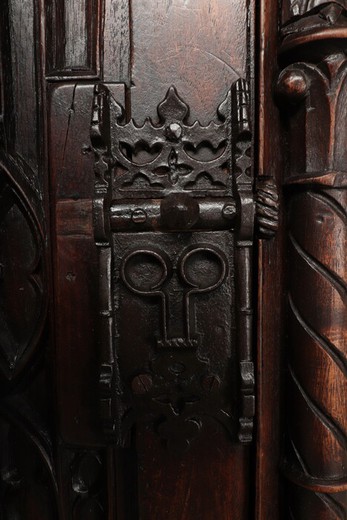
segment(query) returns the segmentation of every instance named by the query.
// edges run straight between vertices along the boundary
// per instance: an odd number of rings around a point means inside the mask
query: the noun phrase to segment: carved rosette
[[[296,16],[283,30],[283,58],[288,64],[279,76],[277,95],[288,124],[289,162],[285,185],[287,194],[289,275],[288,300],[289,315],[288,332],[288,372],[287,401],[288,405],[287,448],[284,471],[288,481],[288,508],[292,519],[345,519],[347,514],[347,344],[347,268],[346,261],[347,239],[347,175],[346,130],[347,63],[343,38],[347,38],[345,2],[291,2]],[[302,48],[304,60],[289,64],[288,47],[296,50],[291,56],[297,56]]]
[[[158,124],[146,119],[141,125],[127,118],[123,107],[106,85],[96,85],[91,135],[96,156],[95,171],[96,176],[94,210],[96,239],[99,248],[102,364],[100,381],[102,414],[105,429],[123,445],[133,425],[149,424],[165,443],[183,451],[202,430],[205,422],[215,421],[241,442],[248,443],[252,440],[254,408],[254,371],[252,355],[252,307],[251,270],[253,237],[256,206],[253,193],[252,136],[249,118],[249,93],[246,81],[238,80],[218,108],[216,119],[206,126],[189,119],[189,108],[172,86],[164,99],[158,106]],[[266,204],[273,191],[268,187],[259,196],[263,224],[272,211]]]

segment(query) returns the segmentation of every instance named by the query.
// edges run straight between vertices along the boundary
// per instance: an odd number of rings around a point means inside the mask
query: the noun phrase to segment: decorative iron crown
[[[96,92],[93,123],[93,136],[102,136],[108,126],[108,136],[102,140],[108,148],[109,162],[112,168],[112,197],[116,199],[123,198],[145,198],[162,197],[174,192],[184,192],[198,197],[232,195],[232,143],[245,128],[249,129],[248,113],[244,109],[249,103],[248,85],[244,80],[238,80],[217,109],[217,122],[212,121],[204,127],[197,121],[189,125],[189,107],[179,96],[175,88],[171,85],[164,99],[157,107],[159,121],[156,125],[149,117],[140,126],[132,119],[126,123],[124,109],[112,96],[105,85],[97,85]],[[97,168],[103,167],[97,164]]]

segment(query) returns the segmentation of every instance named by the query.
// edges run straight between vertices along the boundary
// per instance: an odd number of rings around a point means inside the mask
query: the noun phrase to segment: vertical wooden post
[[[258,269],[257,350],[257,391],[256,395],[257,409],[256,503],[256,520],[276,520],[280,518],[279,501],[280,419],[280,409],[282,378],[281,361],[283,330],[283,310],[284,304],[283,281],[283,240],[282,209],[280,210],[279,230],[271,240],[258,240]],[[258,113],[258,126],[256,140],[258,146],[257,183],[257,216],[256,229],[259,237],[265,237],[264,228],[269,221],[268,205],[265,204],[265,223],[261,223],[261,214],[264,207],[264,200],[275,202],[277,198],[264,193],[263,187],[272,184],[280,186],[283,168],[282,145],[283,141],[278,108],[271,93],[274,79],[278,74],[278,64],[275,58],[278,48],[278,32],[279,4],[278,0],[261,0],[260,5],[258,27],[258,67],[256,109]],[[280,200],[279,207],[284,207]]]
[[[288,270],[288,332],[287,355],[288,377],[286,396],[287,409],[285,474],[288,480],[288,518],[324,520],[345,519],[347,514],[347,261],[347,151],[346,147],[347,133],[346,119],[347,113],[347,62],[346,58],[347,38],[347,12],[342,2],[303,2],[297,1],[284,6],[281,62],[284,67],[278,81],[277,92],[288,131],[288,157],[284,188],[287,202]]]

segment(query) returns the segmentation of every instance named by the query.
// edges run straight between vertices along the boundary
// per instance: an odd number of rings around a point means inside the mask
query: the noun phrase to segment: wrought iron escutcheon
[[[252,138],[249,116],[249,93],[246,81],[238,79],[218,108],[216,121],[203,126],[197,121],[189,123],[189,108],[172,86],[158,107],[158,124],[147,118],[142,124],[126,118],[125,110],[106,84],[97,84],[95,90],[91,136],[96,159],[95,174],[94,227],[100,262],[101,411],[105,430],[123,444],[132,426],[141,423],[151,426],[166,443],[186,447],[206,424],[216,421],[224,426],[234,439],[247,443],[251,442],[255,402],[252,345],[251,259],[256,202],[253,195]]]

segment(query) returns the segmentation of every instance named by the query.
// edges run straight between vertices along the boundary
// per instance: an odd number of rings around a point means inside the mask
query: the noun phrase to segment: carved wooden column
[[[327,2],[317,1],[286,1],[283,10],[283,38],[280,58],[283,68],[279,78],[277,92],[288,131],[288,166],[285,179],[288,225],[288,336],[287,351],[288,373],[287,396],[287,441],[284,472],[288,480],[288,516],[294,519],[346,519],[347,511],[347,347],[346,341],[347,321],[347,258],[346,254],[347,226],[347,133],[346,129],[347,103],[347,63],[346,59],[347,39],[347,5],[345,1]]]

